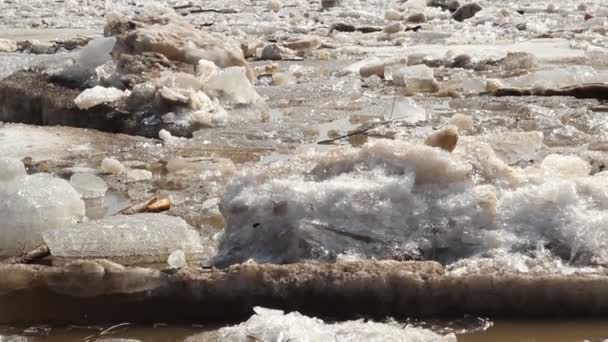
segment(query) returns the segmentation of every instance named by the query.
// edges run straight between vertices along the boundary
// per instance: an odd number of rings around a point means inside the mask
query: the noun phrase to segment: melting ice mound
[[[602,172],[591,177],[587,162],[575,156],[549,156],[539,165],[523,169],[509,166],[498,158],[490,146],[472,137],[461,137],[455,150],[451,153],[438,148],[398,141],[381,141],[371,142],[359,149],[348,147],[336,148],[327,153],[310,151],[294,159],[243,171],[229,185],[222,203],[222,211],[226,220],[226,228],[219,252],[212,263],[223,266],[252,259],[258,262],[288,263],[309,259],[333,261],[342,255],[381,259],[432,259],[447,263],[500,250],[520,253],[546,247],[554,256],[579,265],[602,264],[608,263],[608,235],[608,175]]]
[[[417,342],[456,341],[456,337],[452,334],[444,336],[439,335],[429,330],[411,327],[401,327],[396,324],[387,324],[371,322],[365,322],[361,320],[329,324],[319,319],[308,317],[297,312],[286,314],[282,311],[256,307],[254,315],[247,321],[236,326],[223,328],[214,333],[205,333],[188,338],[185,342],[222,341],[296,341],[300,342],[311,341],[349,341],[353,342],[360,341],[372,342],[377,341],[404,341]]]

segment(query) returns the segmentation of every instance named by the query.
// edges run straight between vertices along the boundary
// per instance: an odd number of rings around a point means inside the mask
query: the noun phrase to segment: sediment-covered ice
[[[472,137],[460,140],[452,153],[433,147],[397,141],[373,141],[359,149],[349,147],[337,148],[327,152],[309,152],[287,161],[281,161],[241,172],[228,187],[221,207],[226,220],[226,229],[215,264],[224,265],[252,258],[259,262],[292,262],[305,259],[334,260],[338,254],[383,259],[423,258],[451,262],[476,256],[498,248],[510,251],[532,251],[543,245],[555,256],[578,265],[604,264],[608,262],[606,225],[608,221],[604,177],[589,175],[590,169],[584,160],[571,156],[548,156],[540,165],[523,168],[509,166],[495,154],[490,145]]]
[[[67,226],[44,233],[43,237],[55,257],[68,258],[104,258],[120,260],[125,263],[140,262],[166,262],[169,255],[176,250],[181,250],[187,258],[199,257],[204,253],[204,249],[200,242],[200,235],[181,218],[160,214],[137,214],[135,215],[118,215]]]
[[[443,336],[426,329],[406,326],[402,326],[396,323],[380,323],[361,320],[336,323],[326,323],[320,319],[306,316],[296,312],[286,313],[282,311],[256,307],[254,315],[247,321],[235,326],[223,328],[214,333],[205,333],[189,337],[185,342],[200,342],[220,340],[225,341],[245,341],[250,339],[265,341],[296,341],[300,342],[313,341],[347,341],[351,342],[398,341],[421,342],[457,341],[456,336],[452,334]]]
[[[34,247],[43,242],[41,235],[44,231],[59,229],[73,223],[84,216],[85,210],[84,202],[80,199],[80,195],[67,181],[45,174],[25,175],[25,168],[19,160],[2,158],[0,164],[2,177],[0,184],[0,256],[11,256]]]

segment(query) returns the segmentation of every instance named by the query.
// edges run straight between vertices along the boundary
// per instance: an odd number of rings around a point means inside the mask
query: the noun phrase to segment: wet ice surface
[[[164,262],[175,250],[182,250],[186,257],[191,259],[201,258],[205,251],[201,243],[199,234],[180,218],[159,214],[137,214],[128,216],[118,215],[47,231],[43,235],[44,240],[53,252],[53,257],[74,259],[89,258],[102,258],[120,260],[124,264],[143,263],[153,263]]]
[[[127,193],[132,201],[141,200],[152,191],[172,197],[176,205],[172,211],[198,228],[208,225],[219,228],[227,220],[226,236],[219,260],[243,260],[253,256],[259,260],[290,261],[309,258],[335,259],[342,254],[378,258],[433,258],[448,262],[512,253],[525,259],[544,252],[557,261],[584,267],[604,264],[602,222],[604,207],[599,173],[604,167],[602,104],[568,99],[519,100],[483,98],[443,99],[414,94],[433,92],[435,86],[474,93],[484,92],[491,82],[514,86],[563,86],[604,80],[601,58],[606,42],[599,22],[606,12],[595,2],[585,8],[571,3],[541,4],[480,2],[483,10],[463,22],[448,22],[449,14],[438,7],[383,1],[379,8],[360,1],[346,1],[328,11],[318,12],[318,3],[284,1],[272,5],[210,2],[204,8],[233,9],[235,13],[189,13],[189,6],[176,7],[193,26],[215,22],[204,29],[214,34],[220,33],[238,41],[276,37],[296,52],[305,51],[303,61],[277,61],[277,66],[292,79],[285,85],[268,85],[260,76],[254,89],[234,87],[247,85],[237,67],[222,70],[200,69],[196,76],[208,85],[206,91],[219,91],[237,103],[226,102],[227,114],[221,126],[197,132],[192,142],[163,135],[164,146],[154,142],[133,145],[109,156],[129,161],[140,159],[134,152],[143,147],[160,162],[160,173],[152,163],[120,166],[99,165],[99,156],[87,166],[101,169],[110,187]],[[199,146],[210,147],[204,154],[216,155],[226,147],[250,160],[248,148],[262,155],[272,152],[281,155],[299,145],[334,138],[367,123],[393,119],[395,123],[368,131],[369,140],[378,135],[408,142],[391,148],[377,161],[334,161],[347,169],[321,175],[310,173],[335,155],[348,152],[317,151],[314,158],[286,167],[265,158],[266,169],[236,161],[238,173],[224,196],[224,184],[235,168],[212,163],[211,167],[176,169],[170,157],[175,152],[189,155]],[[45,10],[56,14],[41,24],[48,28],[99,29],[105,20],[98,15],[118,8],[126,14],[167,14],[161,5],[184,5],[177,2],[154,2],[93,1],[78,8],[71,2],[32,3],[27,5],[2,3],[4,9],[22,16],[2,19],[14,39],[18,39],[14,28],[29,28]],[[462,131],[454,156],[419,146],[433,130],[453,122],[449,118],[458,113],[470,114],[475,124]],[[428,20],[417,32],[373,33],[328,31],[326,24],[340,22],[381,27],[417,11],[424,12]],[[279,246],[264,247],[271,237],[246,231],[256,224],[254,231],[291,232],[287,241],[308,240],[308,250],[282,255]],[[76,63],[97,66],[105,62],[105,52],[114,41],[96,39],[74,56]],[[393,83],[357,76],[360,67],[384,63],[382,74]],[[238,255],[232,254],[231,239],[247,241],[248,233],[264,243],[247,246],[255,251]],[[412,155],[425,154],[432,160],[401,160],[396,152],[407,148],[414,142]],[[309,51],[289,41],[319,40],[329,48]],[[266,178],[282,167],[284,179],[247,181],[247,172]],[[99,93],[87,100],[92,104],[105,101],[105,91],[121,92],[117,88],[91,88]],[[202,214],[193,214],[206,200],[223,197],[223,207],[203,208]],[[90,158],[96,148],[85,144],[76,147],[78,158]],[[514,167],[499,164],[483,165],[491,147],[496,158]],[[429,173],[424,167],[436,172],[434,164],[451,167],[446,176]],[[257,91],[265,104],[249,107],[237,104],[257,101]],[[552,213],[535,217],[532,213],[552,207]],[[191,84],[185,79],[174,79],[171,86]],[[201,181],[207,181],[202,193],[192,190]],[[252,67],[267,68],[268,62],[254,62]],[[35,59],[61,59],[61,55],[42,56]],[[532,205],[532,211],[519,205],[522,201]],[[21,156],[32,156],[42,145]],[[418,174],[410,169],[426,164]],[[332,208],[326,214],[314,208]],[[294,155],[307,155],[301,147]],[[585,22],[584,13],[595,16]],[[528,21],[525,29],[516,25]],[[354,62],[369,60],[356,67]]]
[[[241,69],[207,70],[198,65],[197,82],[208,83],[208,95],[222,97],[218,102],[187,89],[192,79],[164,80],[178,92],[165,92],[166,97],[197,99],[197,108],[180,109],[166,118],[206,126],[189,140],[163,135],[160,140],[119,136],[75,129],[0,125],[0,155],[34,160],[29,173],[50,173],[54,176],[38,175],[47,184],[68,180],[82,168],[93,170],[110,188],[103,199],[113,207],[96,220],[155,195],[171,197],[173,205],[168,214],[180,217],[200,233],[203,247],[214,250],[219,235],[224,234],[219,254],[212,262],[224,265],[253,258],[259,261],[337,260],[347,258],[436,259],[446,263],[451,274],[460,275],[498,270],[525,273],[603,273],[606,262],[607,178],[603,172],[608,162],[606,104],[597,101],[566,98],[496,98],[480,95],[499,85],[522,87],[556,87],[606,81],[606,9],[601,1],[573,2],[478,1],[483,9],[463,22],[448,21],[451,13],[416,2],[343,0],[339,6],[320,12],[320,2],[283,0],[278,2],[206,1],[200,8],[235,11],[191,13],[188,7],[177,9],[192,26],[247,44],[253,57],[269,42],[288,43],[290,39],[321,42],[319,50],[291,44],[289,53],[303,52],[303,61],[250,61],[257,77],[251,89]],[[1,1],[0,37],[24,41],[29,28],[86,30],[88,36],[101,33],[107,14],[168,13],[158,5],[185,5],[182,1],[111,1],[52,1]],[[0,54],[0,79],[25,65],[57,65],[82,54],[63,52],[52,55]],[[57,256],[122,256],[141,252],[132,245],[108,251],[104,244],[88,250],[72,246],[63,234],[56,242]],[[452,153],[423,145],[430,134],[449,125],[459,126],[459,142]],[[395,122],[369,130],[366,135],[335,141],[341,148],[311,145],[384,120]],[[82,108],[123,97],[122,89],[95,89]],[[415,25],[401,19],[422,11],[428,20],[416,31],[392,32],[387,26],[399,21],[407,28]],[[329,31],[337,23],[380,28],[374,33]],[[144,255],[162,253],[159,263],[184,245],[178,242],[145,251]],[[317,327],[311,318],[288,314],[279,317],[300,319]],[[64,215],[57,227],[66,229],[68,219]],[[81,225],[94,227],[102,222],[94,220]],[[177,255],[170,265],[183,265]],[[336,326],[322,332],[335,335]],[[437,89],[448,97],[432,96]],[[236,335],[239,328],[226,328]],[[0,173],[1,179],[14,171]],[[16,222],[21,227],[32,222]]]

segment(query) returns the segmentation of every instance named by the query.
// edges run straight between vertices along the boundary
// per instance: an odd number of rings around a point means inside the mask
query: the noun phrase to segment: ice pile
[[[539,166],[511,167],[497,157],[492,147],[477,138],[460,139],[452,154],[439,148],[399,141],[373,141],[358,149],[350,147],[337,148],[327,152],[311,151],[293,159],[243,171],[229,185],[221,206],[226,222],[225,234],[214,263],[221,266],[253,258],[258,262],[286,263],[309,259],[334,260],[341,254],[380,259],[433,259],[448,263],[488,252],[497,248],[520,252],[537,249],[539,243],[560,259],[580,265],[608,264],[608,235],[605,227],[608,222],[608,177],[603,173],[590,176],[590,168],[587,162],[575,156],[548,156]]]
[[[86,110],[103,104],[107,106],[104,110],[117,110],[122,113],[128,113],[141,120],[141,124],[157,130],[164,128],[172,134],[180,136],[191,136],[192,132],[205,127],[213,127],[224,124],[228,118],[224,105],[251,105],[261,100],[253,85],[254,74],[246,60],[238,43],[226,36],[198,29],[175,13],[170,11],[162,15],[150,16],[145,14],[129,17],[109,12],[103,34],[107,37],[93,40],[79,52],[72,64],[67,62],[46,71],[51,82],[73,89],[84,89],[73,101],[79,109]]]
[[[118,260],[122,263],[141,263],[166,262],[171,253],[177,250],[182,250],[186,257],[191,259],[201,257],[205,251],[200,242],[200,235],[180,218],[159,214],[138,214],[129,216],[119,215],[107,217],[99,220],[66,226],[55,230],[44,232],[43,237],[55,257],[64,258],[103,258]]]
[[[43,242],[41,235],[44,231],[59,229],[73,223],[85,215],[85,206],[78,193],[67,181],[45,174],[26,175],[23,163],[17,159],[7,158],[0,158],[0,256],[12,256],[25,250],[30,249]]]
[[[406,341],[413,342],[445,342],[458,340],[454,334],[443,336],[425,329],[400,325],[396,323],[385,323],[367,322],[363,320],[351,321],[329,324],[320,319],[306,316],[296,312],[286,314],[282,311],[256,307],[254,315],[245,322],[235,326],[223,328],[213,333],[205,333],[189,337],[185,342],[224,341],[245,341],[249,340],[270,341],[327,341],[376,342]]]

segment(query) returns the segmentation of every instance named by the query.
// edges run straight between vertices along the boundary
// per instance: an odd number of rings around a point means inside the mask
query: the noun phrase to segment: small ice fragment
[[[494,92],[502,88],[504,88],[504,84],[498,79],[488,79],[486,82],[485,86],[485,90],[489,92]]]
[[[196,70],[196,76],[201,84],[205,84],[206,83],[219,72],[219,68],[216,64],[211,61],[204,59],[200,59],[198,63]]]
[[[544,136],[543,132],[529,131],[531,132],[509,132],[490,134],[486,136],[484,140],[490,144],[498,156],[508,164],[513,164],[523,160],[531,160],[535,159],[537,154],[543,146]]]
[[[433,69],[423,64],[411,66],[405,66],[397,64],[392,65],[387,65],[385,71],[385,78],[393,81],[394,84],[398,85],[405,86],[407,91],[416,92],[436,92],[440,88],[434,77]]]
[[[591,65],[608,65],[608,52],[603,48],[595,46],[592,46],[588,47],[585,53],[587,59],[587,63]]]
[[[387,34],[392,34],[404,31],[405,27],[400,22],[396,22],[387,25],[383,28],[383,32],[384,32]]]
[[[238,102],[245,104],[254,104],[259,98],[259,96],[251,83],[247,77],[246,70],[244,67],[230,67],[222,70],[216,75],[211,78],[206,84],[206,88],[213,91],[217,91],[228,95]]]
[[[5,52],[5,53],[17,51],[18,47],[16,42],[12,40],[8,39],[0,39],[0,52]]]
[[[394,100],[394,108],[393,105],[393,101],[390,101],[385,108],[384,120],[398,120],[413,124],[417,122],[426,120],[426,113],[425,109],[419,106],[412,98],[406,97],[399,97]]]
[[[115,159],[111,158],[104,158],[101,164],[101,168],[104,173],[116,174],[120,174],[124,172],[126,170],[125,169],[121,162]]]
[[[127,181],[130,182],[134,182],[150,180],[152,179],[152,174],[151,172],[147,170],[137,169],[133,169],[128,171],[127,172]]]
[[[0,157],[0,182],[8,182],[18,177],[26,175],[25,165],[19,160],[14,158],[4,157]]]
[[[385,19],[387,20],[394,21],[398,21],[403,19],[403,14],[393,9],[390,9],[385,12]]]
[[[463,91],[467,93],[475,93],[484,92],[486,89],[486,82],[484,79],[480,78],[468,78],[470,79],[465,79],[463,82]]]
[[[278,0],[269,0],[267,4],[267,8],[272,11],[274,12],[278,12],[282,7],[281,2]]]
[[[175,137],[172,136],[170,132],[164,129],[161,129],[159,132],[159,138],[165,142],[167,143],[172,141],[171,140]]]
[[[448,120],[448,123],[456,127],[461,131],[467,131],[473,129],[474,125],[473,117],[468,115],[457,113]]]
[[[427,6],[427,1],[425,0],[410,0],[405,3],[405,5],[409,11],[414,11],[412,10],[421,11],[425,11],[425,10]]]
[[[175,269],[179,269],[185,267],[186,265],[186,258],[185,254],[182,250],[178,250],[172,253],[171,253],[167,260],[167,262],[171,268]]]
[[[90,173],[75,173],[70,179],[70,183],[81,195],[82,199],[90,199],[103,197],[108,188],[108,187],[104,180],[97,176]]]
[[[106,103],[111,103],[130,95],[130,91],[128,90],[123,91],[112,87],[108,88],[100,86],[96,86],[85,90],[77,96],[74,102],[79,109],[88,109],[101,104]]]
[[[540,165],[542,169],[552,174],[556,174],[562,177],[567,178],[581,177],[588,176],[591,171],[591,166],[589,163],[577,156],[571,156],[555,154],[551,154],[546,157],[545,158]]]
[[[116,37],[108,37],[104,38],[96,38],[88,42],[88,43],[80,52],[78,57],[78,61],[79,65],[86,69],[93,69],[105,63],[111,59],[110,53],[114,47],[116,41]]]

